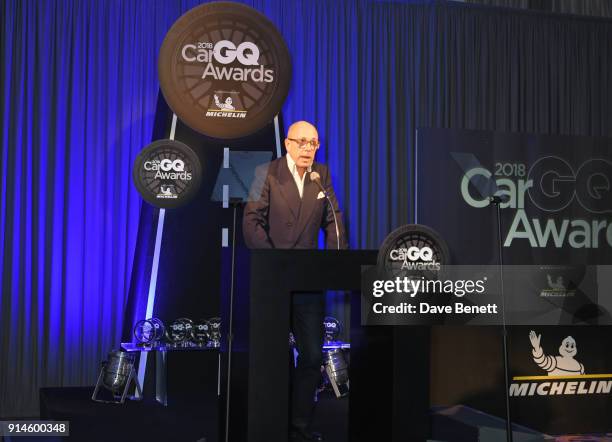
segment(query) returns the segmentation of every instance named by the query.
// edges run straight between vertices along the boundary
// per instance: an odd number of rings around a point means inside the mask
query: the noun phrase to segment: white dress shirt
[[[303,192],[306,173],[300,178],[299,172],[298,172],[296,164],[289,154],[286,154],[287,163],[289,170],[293,177],[297,186],[300,197],[301,199],[303,196]],[[309,166],[307,170],[309,174],[312,170],[312,166]]]

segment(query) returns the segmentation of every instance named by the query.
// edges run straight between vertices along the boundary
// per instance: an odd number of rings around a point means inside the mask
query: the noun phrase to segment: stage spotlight
[[[348,364],[342,346],[343,343],[337,340],[342,330],[342,325],[336,318],[329,316],[324,319],[325,338],[324,338],[326,350],[324,350],[324,367],[330,384],[337,398],[339,398],[347,395],[349,391],[349,385]]]
[[[111,350],[108,355],[107,361],[103,361],[102,365],[94,391],[92,395],[92,400],[105,403],[124,403],[131,385],[133,380],[138,393],[137,397],[128,397],[133,400],[138,398],[142,398],[142,391],[137,379],[134,367],[134,354],[116,350]],[[114,400],[102,400],[97,397],[101,387],[108,389],[112,394]]]
[[[325,352],[324,363],[325,370],[333,390],[337,398],[343,397],[348,395],[349,387],[348,364],[345,358],[344,351],[340,348],[334,348],[336,349],[329,350]]]

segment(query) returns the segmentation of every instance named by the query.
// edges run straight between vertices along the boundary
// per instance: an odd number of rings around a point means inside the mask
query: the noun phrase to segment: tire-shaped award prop
[[[202,173],[202,167],[198,156],[192,149],[183,143],[173,140],[165,139],[155,141],[144,148],[139,154],[134,163],[133,172],[133,181],[142,198],[153,206],[161,208],[176,208],[186,204],[197,194],[201,183]]]
[[[377,262],[377,267],[379,275],[388,279],[407,276],[412,278],[423,277],[427,279],[436,279],[441,266],[450,263],[450,254],[447,244],[437,232],[426,226],[415,224],[409,224],[400,227],[389,234],[380,247]]]
[[[207,136],[224,139],[240,138],[256,132],[270,122],[278,114],[287,95],[291,79],[291,65],[290,54],[282,36],[271,21],[255,9],[235,2],[211,2],[196,7],[188,11],[176,21],[166,35],[159,52],[158,71],[161,90],[169,106],[180,119],[193,129]]]
[[[168,341],[171,345],[176,347],[181,346],[186,347],[190,345],[192,337],[193,323],[190,319],[186,318],[179,318],[173,322],[167,327],[166,332],[166,337]]]

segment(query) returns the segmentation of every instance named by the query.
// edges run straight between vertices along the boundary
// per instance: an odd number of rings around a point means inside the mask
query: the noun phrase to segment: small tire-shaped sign
[[[447,244],[437,232],[426,226],[415,224],[410,224],[399,227],[388,235],[379,249],[377,261],[378,274],[389,279],[398,276],[423,276],[429,280],[435,278],[441,265],[450,264],[450,254]]]

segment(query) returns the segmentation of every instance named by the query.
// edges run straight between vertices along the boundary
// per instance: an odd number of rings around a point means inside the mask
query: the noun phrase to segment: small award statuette
[[[221,330],[221,319],[218,317],[213,317],[208,320],[209,328],[208,340],[207,347],[214,348],[220,348]]]
[[[208,320],[202,319],[196,322],[195,321],[192,331],[192,340],[197,346],[202,347],[206,347],[209,341],[210,327]]]

